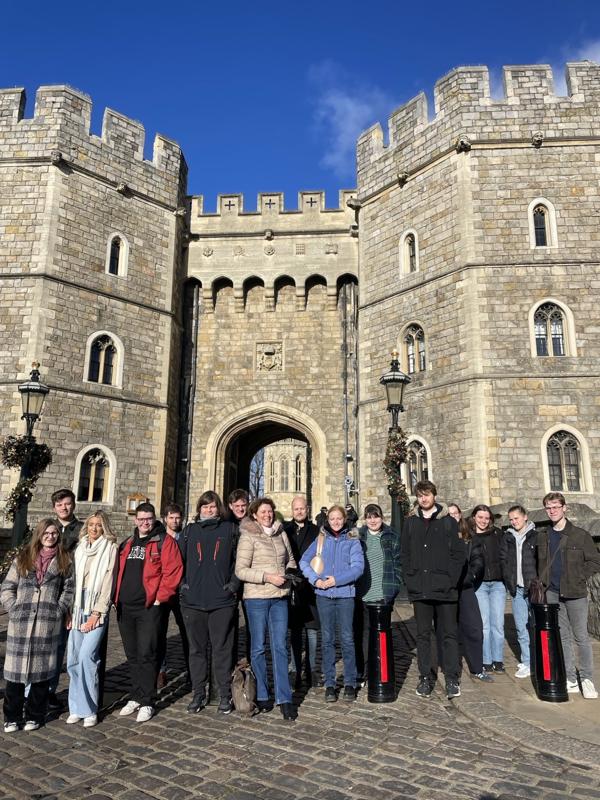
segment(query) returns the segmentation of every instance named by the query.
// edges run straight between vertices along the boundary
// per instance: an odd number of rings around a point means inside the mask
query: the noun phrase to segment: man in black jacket
[[[432,674],[431,644],[432,624],[434,620],[441,631],[446,690],[449,699],[460,696],[459,671],[459,655],[457,639],[457,615],[458,587],[466,560],[465,543],[459,538],[457,522],[448,515],[446,507],[434,501],[438,490],[431,481],[419,481],[414,488],[418,506],[414,514],[408,517],[403,527],[401,544],[403,569],[409,598],[413,604],[415,618],[417,626],[417,655],[420,679],[416,692],[419,697],[430,697],[434,687],[434,678]]]
[[[297,688],[301,687],[302,661],[304,646],[304,630],[306,635],[308,654],[308,662],[306,671],[309,685],[318,686],[323,684],[317,673],[316,664],[318,617],[314,589],[304,577],[301,583],[295,586],[289,596],[288,623],[290,631],[291,652],[296,679]],[[292,499],[292,520],[284,525],[295,560],[299,565],[301,557],[318,535],[319,529],[308,518],[308,507],[306,499],[300,495]]]
[[[590,534],[581,528],[574,526],[566,516],[566,500],[560,492],[550,492],[543,498],[543,504],[552,526],[538,532],[538,575],[547,588],[547,599],[549,603],[559,603],[559,625],[564,654],[567,679],[567,692],[579,693],[576,662],[574,656],[573,639],[577,646],[582,695],[586,699],[596,699],[598,695],[593,682],[593,655],[587,627],[588,613],[587,579],[600,570],[600,554]]]

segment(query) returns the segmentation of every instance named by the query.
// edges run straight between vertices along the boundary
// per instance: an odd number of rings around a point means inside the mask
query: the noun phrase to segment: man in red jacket
[[[120,711],[121,716],[130,715],[137,711],[137,722],[147,722],[154,714],[160,638],[164,623],[164,614],[168,602],[177,592],[183,573],[183,566],[178,546],[174,539],[167,534],[162,523],[156,520],[154,506],[148,502],[137,506],[135,520],[136,528],[134,534],[121,544],[114,602],[117,608],[117,617],[126,657],[130,668],[131,690],[131,699]]]

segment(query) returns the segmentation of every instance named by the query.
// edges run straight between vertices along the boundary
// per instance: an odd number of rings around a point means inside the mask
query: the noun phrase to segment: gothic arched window
[[[110,336],[106,335],[101,335],[94,339],[90,348],[87,381],[108,385],[113,385],[116,383],[115,379],[117,351],[114,343]]]
[[[107,274],[122,277],[126,275],[127,271],[129,251],[129,244],[125,236],[119,233],[110,235],[107,246],[105,270]]]
[[[566,356],[566,329],[565,318],[562,309],[554,303],[544,303],[537,308],[534,314],[535,339],[537,356]]]
[[[560,430],[553,434],[548,440],[546,447],[550,486],[550,491],[558,491],[577,492],[582,491],[582,476],[581,447],[576,437],[568,431]]]
[[[109,459],[101,448],[93,448],[84,453],[80,463],[77,485],[77,502],[108,502],[111,475]]]
[[[280,461],[280,481],[279,486],[281,492],[285,492],[289,491],[289,463],[287,458],[282,458]]]
[[[528,217],[530,246],[532,249],[539,248],[549,248],[557,246],[557,231],[556,212],[552,203],[545,198],[539,197],[531,201],[528,208]]]
[[[405,232],[400,238],[399,245],[400,274],[410,274],[419,271],[419,254],[417,233],[413,230]]]
[[[427,449],[423,443],[416,440],[411,440],[407,446],[407,455],[408,487],[410,494],[414,494],[414,487],[418,481],[429,480],[429,469]]]
[[[295,460],[295,492],[299,493],[303,491],[303,471],[302,456],[298,455]]]
[[[275,491],[275,463],[273,459],[269,459],[267,467],[268,492],[272,493]]]
[[[410,375],[419,372],[425,371],[426,367],[426,361],[425,340],[424,331],[419,325],[413,324],[406,329],[403,339],[404,359],[406,372]]]

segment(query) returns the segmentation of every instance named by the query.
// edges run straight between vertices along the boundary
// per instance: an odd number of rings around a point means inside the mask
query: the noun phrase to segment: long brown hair
[[[477,513],[481,511],[488,513],[489,517],[489,523],[487,529],[481,533],[484,533],[494,529],[494,516],[489,506],[484,504],[480,504],[474,507],[469,518],[468,523],[471,533],[475,535],[479,533],[477,530],[474,517]]]
[[[16,565],[18,574],[24,578],[30,571],[34,570],[38,555],[43,546],[42,542],[42,538],[44,534],[49,527],[54,527],[60,532],[59,524],[54,518],[43,518],[38,523],[28,543],[22,547],[16,558]],[[65,549],[60,536],[57,541],[57,556],[58,570],[60,574],[65,575],[68,573],[71,562],[71,558],[69,553]]]
[[[459,535],[462,540],[468,541],[472,538],[472,534],[470,528],[465,519],[461,509],[457,503],[453,502],[448,504],[448,510],[453,506],[457,509],[460,515],[460,520],[457,521],[459,531]]]

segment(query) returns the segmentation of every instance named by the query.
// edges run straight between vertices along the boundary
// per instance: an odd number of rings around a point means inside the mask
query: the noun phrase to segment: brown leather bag
[[[317,575],[321,575],[323,573],[325,564],[322,554],[325,538],[325,534],[321,531],[318,535],[317,540],[316,555],[310,560],[310,566]]]

